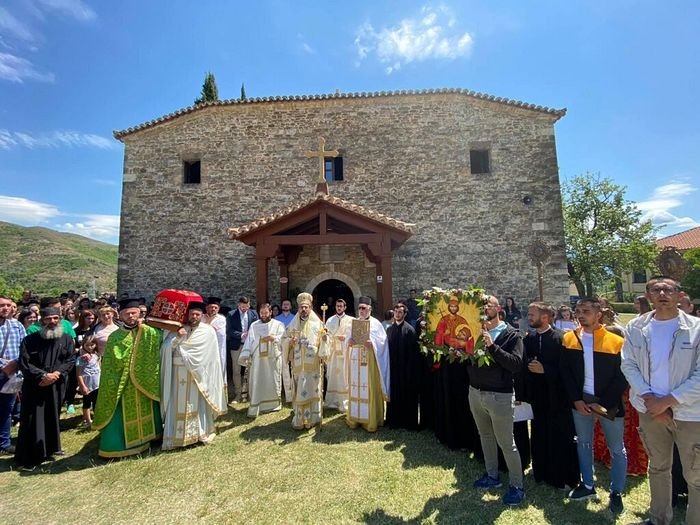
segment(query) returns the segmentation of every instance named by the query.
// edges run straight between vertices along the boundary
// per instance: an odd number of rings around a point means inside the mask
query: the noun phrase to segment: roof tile
[[[337,93],[306,95],[259,97],[242,100],[238,99],[229,99],[204,103],[198,105],[184,107],[174,112],[126,129],[113,131],[113,136],[119,140],[128,135],[157,125],[189,113],[213,106],[224,106],[244,104],[257,104],[272,103],[289,100],[297,101],[359,98],[374,98],[396,96],[428,95],[437,93],[444,94],[461,94],[474,98],[545,113],[555,116],[557,120],[566,114],[566,109],[556,109],[524,102],[459,88],[443,88],[441,89],[406,90],[371,92]]]

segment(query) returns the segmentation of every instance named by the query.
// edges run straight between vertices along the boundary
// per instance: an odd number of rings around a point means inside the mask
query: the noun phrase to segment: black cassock
[[[562,489],[565,484],[574,487],[579,483],[580,477],[575,439],[575,431],[572,414],[572,408],[567,399],[559,371],[559,360],[563,350],[562,343],[563,332],[553,328],[546,332],[530,334],[524,338],[525,360],[529,362],[535,358],[544,366],[544,375],[525,371],[525,381],[526,395],[533,408],[533,419],[531,425],[531,443],[533,476],[537,482],[543,482]]]
[[[422,361],[415,331],[411,325],[404,321],[400,324],[392,324],[387,330],[387,339],[389,351],[390,373],[390,400],[387,404],[386,424],[392,428],[403,428],[411,430],[418,430],[418,413]]]
[[[28,336],[23,340],[20,351],[19,366],[24,378],[22,389],[22,400],[19,431],[15,459],[19,465],[30,467],[36,466],[53,454],[61,450],[59,422],[60,412],[65,387],[66,375],[74,366],[74,341],[67,333],[55,339],[44,339],[39,331]],[[42,376],[46,373],[56,371],[61,373],[59,380],[49,386],[39,387]]]

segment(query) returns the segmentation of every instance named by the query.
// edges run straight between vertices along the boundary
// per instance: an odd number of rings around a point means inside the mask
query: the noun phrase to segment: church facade
[[[113,134],[125,144],[118,278],[118,292],[151,298],[163,288],[184,288],[224,298],[226,304],[234,305],[239,295],[279,303],[283,295],[292,297],[299,291],[311,291],[320,302],[344,296],[352,307],[359,295],[370,295],[382,309],[407,296],[410,288],[481,286],[501,297],[513,296],[519,305],[537,298],[540,289],[548,302],[568,302],[568,285],[554,125],[566,112],[457,89],[286,97],[223,101],[188,108]],[[533,258],[533,246],[543,247],[547,257],[540,274]]]

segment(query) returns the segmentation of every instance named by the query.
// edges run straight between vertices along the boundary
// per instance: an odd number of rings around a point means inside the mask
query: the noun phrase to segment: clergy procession
[[[497,297],[475,288],[444,290],[433,288],[394,305],[386,328],[374,315],[371,297],[357,298],[357,318],[348,315],[345,299],[315,306],[310,292],[296,296],[297,313],[291,314],[292,301],[275,319],[271,304],[260,304],[256,313],[247,297],[240,296],[236,310],[225,311],[220,298],[174,289],[162,291],[148,310],[140,299],[125,299],[101,308],[113,308],[119,319],[100,352],[94,339],[101,326],[73,325],[64,318],[64,299],[43,298],[38,321],[26,327],[16,319],[17,302],[0,296],[2,451],[14,454],[17,466],[27,473],[65,453],[61,445],[60,415],[66,399],[73,399],[77,386],[83,399],[84,425],[99,433],[98,456],[108,459],[139,455],[153,446],[168,450],[212,443],[217,434],[216,417],[246,406],[250,419],[291,406],[291,427],[322,432],[324,411],[343,414],[348,428],[377,432],[382,426],[409,431],[431,431],[446,447],[467,452],[484,464],[483,475],[471,483],[474,491],[501,491],[503,505],[519,505],[526,499],[524,476],[564,491],[570,501],[597,498],[594,460],[607,461],[611,469],[607,508],[615,515],[622,513],[627,476],[650,474],[652,523],[670,523],[678,493],[688,493],[687,524],[700,524],[700,478],[697,468],[700,402],[700,319],[678,308],[682,294],[678,282],[668,277],[654,277],[646,284],[650,307],[622,328],[605,302],[593,297],[579,299],[564,331],[558,328],[558,311],[546,302],[531,302],[522,318],[511,298],[504,309]],[[11,444],[10,426],[14,417],[20,422],[15,446]]]

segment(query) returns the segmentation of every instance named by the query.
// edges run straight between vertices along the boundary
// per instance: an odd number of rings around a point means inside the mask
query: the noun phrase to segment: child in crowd
[[[84,339],[82,345],[76,368],[78,383],[80,391],[83,396],[83,423],[89,429],[92,423],[92,414],[91,410],[95,408],[97,398],[100,379],[100,360],[98,352],[98,346],[96,338],[91,335]]]

